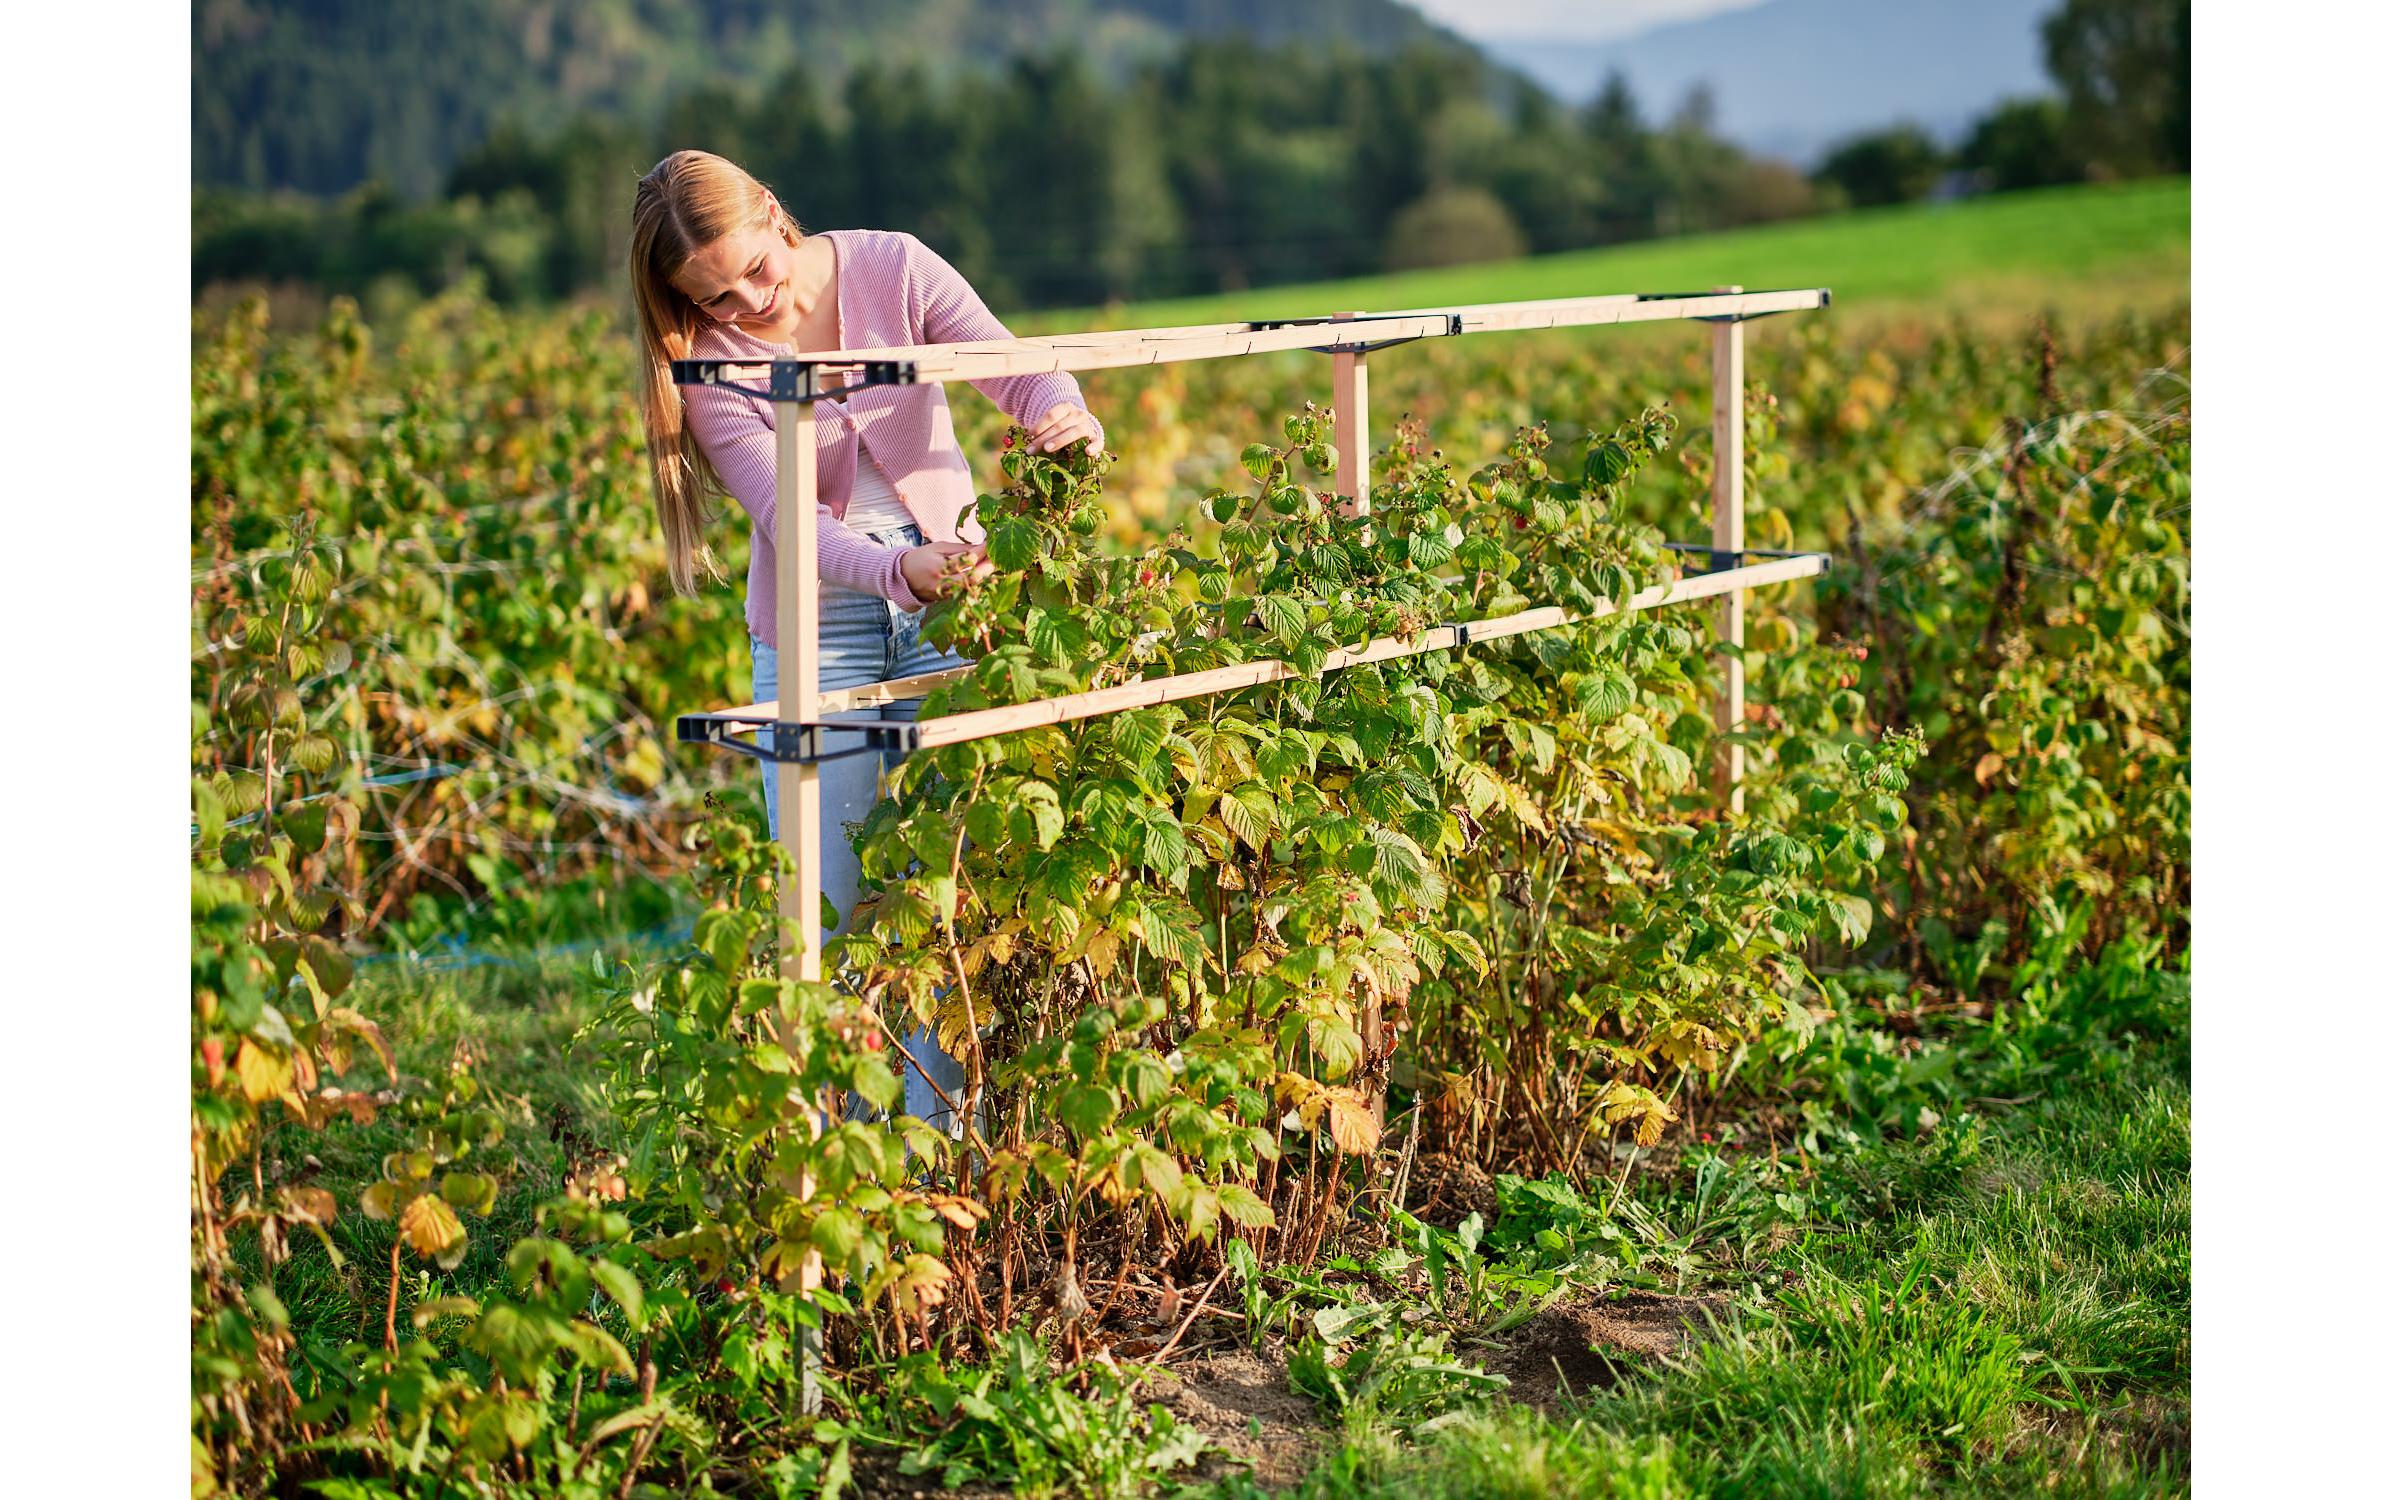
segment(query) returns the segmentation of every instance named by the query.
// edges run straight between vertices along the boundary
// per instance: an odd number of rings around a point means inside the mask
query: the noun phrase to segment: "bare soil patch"
[[[1636,1291],[1613,1298],[1585,1289],[1571,1293],[1497,1341],[1464,1348],[1461,1355],[1510,1380],[1505,1397],[1550,1411],[1589,1391],[1614,1384],[1638,1366],[1670,1356],[1722,1314],[1729,1300],[1723,1295],[1681,1296]],[[1213,1352],[1170,1366],[1152,1377],[1151,1396],[1222,1449],[1203,1458],[1197,1475],[1210,1480],[1242,1466],[1260,1483],[1274,1488],[1298,1483],[1337,1439],[1336,1431],[1318,1418],[1312,1401],[1289,1388],[1278,1342],[1261,1352],[1237,1349]]]
[[[1635,1291],[1616,1298],[1582,1289],[1561,1298],[1496,1345],[1467,1352],[1487,1369],[1509,1378],[1508,1398],[1550,1411],[1588,1391],[1614,1385],[1636,1365],[1664,1359],[1704,1331],[1727,1307],[1726,1295],[1677,1296]]]
[[[1425,1152],[1417,1158],[1406,1198],[1407,1210],[1424,1222],[1443,1228],[1453,1228],[1471,1213],[1478,1212],[1487,1220],[1494,1220],[1498,1212],[1494,1178],[1479,1163],[1442,1152]]]
[[[1318,1420],[1312,1401],[1288,1388],[1282,1355],[1273,1348],[1261,1353],[1238,1349],[1207,1354],[1167,1368],[1151,1379],[1154,1398],[1224,1451],[1204,1456],[1197,1472],[1203,1478],[1219,1478],[1227,1469],[1245,1465],[1254,1479],[1271,1487],[1297,1483],[1317,1461],[1332,1433]]]

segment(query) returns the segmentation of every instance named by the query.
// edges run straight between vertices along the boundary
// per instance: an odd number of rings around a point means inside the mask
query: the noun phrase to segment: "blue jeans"
[[[920,639],[918,614],[904,612],[885,598],[825,583],[820,584],[818,687],[824,692],[967,665],[967,658],[935,649]],[[820,852],[821,890],[840,918],[828,938],[847,931],[860,888],[860,867],[846,825],[861,822],[879,797],[881,774],[900,762],[905,752],[887,750],[822,761],[819,772],[824,830]],[[931,1025],[920,1025],[904,1043],[935,1086],[931,1089],[918,1070],[905,1069],[904,1110],[958,1137],[959,1122],[934,1089],[958,1103],[965,1087],[965,1068],[942,1047]],[[754,639],[753,701],[761,702],[778,696],[778,651]],[[917,700],[825,716],[831,723],[916,719]],[[775,767],[763,764],[766,809],[772,838],[779,836]],[[869,534],[890,545],[920,545],[925,540],[915,525]]]

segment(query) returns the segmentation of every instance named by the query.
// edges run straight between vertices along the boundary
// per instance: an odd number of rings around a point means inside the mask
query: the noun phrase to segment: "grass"
[[[2190,1445],[2190,1114],[2186,976],[2152,970],[2137,951],[2036,986],[1987,1022],[1955,1021],[1908,1039],[1851,1001],[1804,1052],[1746,1080],[1756,1098],[1816,1101],[1801,1142],[1769,1151],[1696,1145],[1667,1176],[1641,1169],[1616,1213],[1551,1187],[1560,1207],[1484,1246],[1512,1284],[1638,1285],[1731,1293],[1731,1317],[1663,1361],[1616,1356],[1626,1378],[1547,1412],[1512,1402],[1446,1370],[1497,1352],[1480,1341],[1409,1362],[1447,1389],[1363,1394],[1334,1406],[1328,1450],[1289,1494],[1300,1500],[1388,1500],[1392,1497],[2162,1495],[2186,1488]],[[471,1048],[487,1095],[506,1110],[518,1166],[492,1217],[471,1220],[471,1253],[447,1274],[406,1257],[400,1318],[421,1298],[475,1290],[498,1278],[502,1248],[531,1229],[528,1210],[613,1134],[593,1085],[602,1060],[571,1044],[598,991],[585,960],[441,970],[394,962],[366,967],[358,1000],[387,1024],[408,1075],[434,1078],[458,1045]],[[1128,1405],[1060,1399],[1038,1362],[1012,1350],[1014,1370],[945,1373],[918,1361],[908,1380],[973,1389],[984,1429],[952,1427],[951,1400],[903,1384],[849,1412],[845,1431],[878,1430],[872,1450],[921,1454],[920,1485],[958,1469],[1023,1491],[1133,1494],[1176,1484],[1187,1434],[1136,1425]],[[344,1212],[334,1230],[345,1264],[304,1252],[274,1278],[305,1343],[378,1342],[392,1227]],[[281,1139],[264,1153],[267,1177],[337,1185],[344,1204],[402,1138],[398,1122]],[[1381,1346],[1481,1325],[1479,1316],[1386,1308]],[[1640,1247],[1627,1278],[1579,1256],[1619,1224]],[[1270,1493],[1244,1475],[1178,1492],[1234,1500]],[[1936,1112],[1930,1129],[1904,1130],[1914,1100]]]
[[[1732,283],[1755,287],[1827,286],[1836,293],[1840,319],[1956,313],[1986,321],[2054,308],[2075,318],[2178,301],[2188,293],[2190,276],[2190,181],[2180,178],[2002,194],[1951,203],[1898,206],[1709,234],[1497,262],[1111,307],[1042,312],[1014,320],[1025,334],[1104,326],[1159,326],[1311,314],[1353,308],[1377,310],[1618,292],[1695,290]]]
[[[1510,1404],[1488,1404],[1414,1434],[1358,1411],[1334,1451],[1292,1493],[1300,1497],[1979,1495],[2024,1492],[2084,1496],[2174,1494],[2186,1488],[2189,1462],[2190,1216],[2189,1045],[2183,1032],[2181,980],[2157,975],[2116,1007],[2074,985],[2064,1010],[2038,1010],[1929,1045],[1958,1052],[1968,1107],[1916,1139],[1870,1140],[1808,1159],[1801,1190],[1815,1207],[1804,1230],[1720,1276],[1736,1290],[1738,1316],[1670,1360],[1552,1415]],[[2016,1108],[1989,1102],[2011,1077],[2032,1077],[2042,1093]],[[1211,1493],[1247,1497],[1260,1491],[1238,1480]],[[1649,1188],[1655,1207],[1683,1189]]]
[[[560,1189],[573,1160],[610,1135],[598,1089],[599,1063],[571,1040],[597,1006],[586,960],[525,960],[457,970],[392,960],[365,965],[348,1000],[380,1023],[395,1049],[408,1094],[432,1093],[459,1049],[469,1054],[484,1099],[505,1117],[513,1167],[488,1217],[464,1216],[470,1240],[463,1262],[447,1272],[410,1253],[403,1258],[399,1305],[400,1327],[418,1301],[446,1295],[469,1295],[502,1279],[505,1252],[519,1239],[536,1232],[534,1210]],[[268,1136],[255,1168],[267,1182],[330,1187],[342,1207],[329,1232],[342,1257],[337,1265],[309,1247],[278,1268],[272,1280],[303,1343],[380,1342],[395,1225],[370,1219],[354,1207],[362,1188],[379,1177],[384,1155],[410,1146],[408,1123],[386,1110],[371,1125],[314,1132],[286,1126]],[[252,1239],[237,1242],[250,1274],[257,1272]]]

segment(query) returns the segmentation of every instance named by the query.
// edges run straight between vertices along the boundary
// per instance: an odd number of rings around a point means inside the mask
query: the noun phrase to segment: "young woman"
[[[642,344],[642,405],[657,505],[675,588],[693,593],[699,569],[717,574],[705,537],[713,490],[733,494],[754,523],[745,615],[753,646],[753,701],[776,697],[775,583],[776,405],[717,387],[676,387],[668,363],[677,358],[770,359],[800,350],[860,349],[1011,337],[964,279],[933,251],[910,234],[851,229],[806,234],[759,181],[726,159],[691,149],[669,155],[637,185],[629,262]],[[975,496],[972,473],[955,437],[942,385],[869,389],[817,402],[820,689],[845,688],[964,664],[921,643],[918,611],[985,564],[981,526],[960,516]],[[840,828],[864,817],[879,791],[880,757],[860,755],[824,762],[819,779],[829,835],[823,842],[822,888],[845,924],[858,891],[858,862]],[[1105,438],[1071,375],[1039,374],[977,383],[1002,410],[1031,429],[1030,448],[1052,452],[1082,438],[1098,453]],[[923,1026],[906,1043],[947,1096],[958,1098],[962,1071]],[[955,1127],[934,1091],[915,1073],[905,1080],[907,1111]],[[842,718],[913,718],[915,701]],[[771,831],[777,828],[775,776],[764,776]]]

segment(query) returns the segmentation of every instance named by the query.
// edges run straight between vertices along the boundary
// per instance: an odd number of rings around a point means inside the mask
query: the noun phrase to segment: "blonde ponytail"
[[[696,251],[731,233],[770,222],[770,198],[764,186],[734,163],[706,152],[687,150],[671,154],[638,182],[628,263],[641,343],[639,391],[651,475],[673,588],[685,595],[696,591],[698,570],[718,579],[720,570],[705,538],[711,515],[710,498],[722,489],[717,473],[688,430],[684,398],[670,375],[670,361],[693,357],[694,339],[706,320],[671,280]],[[800,229],[789,219],[781,230],[789,245],[801,244]]]

